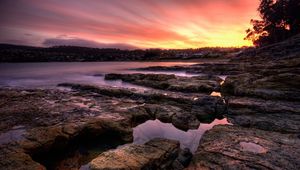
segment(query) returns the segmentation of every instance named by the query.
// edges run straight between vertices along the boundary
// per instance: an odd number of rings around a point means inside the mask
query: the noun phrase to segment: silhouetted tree
[[[261,20],[251,20],[251,24],[253,25],[253,28],[246,30],[247,35],[244,39],[252,40],[255,46],[261,46],[266,45],[284,40],[296,34],[300,33],[300,0],[261,0],[258,10],[260,14]]]

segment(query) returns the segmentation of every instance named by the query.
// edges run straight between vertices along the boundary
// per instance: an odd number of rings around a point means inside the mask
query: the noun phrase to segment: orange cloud
[[[250,26],[249,22],[251,18],[257,18],[256,8],[258,7],[259,0],[167,0],[151,0],[147,1],[133,0],[124,1],[116,0],[104,0],[100,1],[88,0],[79,0],[75,1],[71,0],[45,0],[41,1],[29,0],[2,0],[0,6],[1,15],[0,32],[0,42],[23,42],[29,45],[43,45],[43,42],[47,39],[55,38],[62,34],[75,37],[81,40],[91,41],[102,44],[124,44],[141,48],[196,48],[206,46],[237,46],[252,45],[251,42],[243,40],[245,34],[245,30]],[[29,38],[26,34],[32,35]]]

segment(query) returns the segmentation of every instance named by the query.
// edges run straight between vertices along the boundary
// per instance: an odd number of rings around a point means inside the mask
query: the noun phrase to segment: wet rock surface
[[[34,89],[0,89],[0,97],[1,129],[0,136],[1,159],[0,166],[9,169],[16,169],[19,167],[24,167],[24,169],[67,169],[71,168],[78,169],[80,166],[89,162],[99,154],[107,150],[132,141],[132,128],[150,119],[159,119],[166,122],[170,122],[180,129],[187,130],[191,128],[197,129],[201,121],[197,119],[195,111],[192,112],[193,105],[198,105],[197,101],[209,97],[211,102],[198,106],[204,109],[199,111],[204,112],[210,107],[216,108],[215,112],[209,112],[206,114],[218,115],[222,115],[224,110],[217,110],[221,107],[225,108],[225,105],[220,98],[201,94],[189,94],[156,90],[147,92],[141,92],[137,90],[122,89],[109,87],[99,87],[87,85],[71,84],[63,84],[60,86],[67,86],[73,88],[69,91]]]
[[[186,169],[300,169],[299,154],[300,110],[299,89],[300,85],[299,72],[299,68],[300,56],[294,52],[293,55],[277,57],[272,55],[272,61],[269,56],[244,57],[232,62],[239,61],[242,66],[239,74],[228,76],[221,88],[221,93],[225,100],[227,105],[227,111],[226,116],[233,126],[216,126],[201,138],[199,148],[193,158],[193,163]],[[270,48],[258,49],[258,54],[270,53],[272,46]]]
[[[136,105],[136,102],[129,100],[123,100],[121,101],[109,99],[104,96],[89,94],[82,94],[79,92],[63,92],[55,90],[12,90],[6,89],[0,91],[1,99],[1,142],[0,146],[1,150],[1,161],[0,165],[6,169],[17,169],[21,167],[25,169],[37,169],[46,167],[51,168],[56,160],[48,160],[59,157],[68,151],[68,147],[80,147],[81,141],[104,141],[100,138],[110,139],[114,139],[121,143],[125,143],[132,140],[131,133],[132,133],[128,117],[123,117],[120,110],[129,106]]]
[[[142,68],[137,69],[137,70],[150,71],[185,71],[188,73],[198,74],[215,75],[234,75],[238,74],[243,73],[243,67],[245,66],[238,63],[233,62],[229,63],[228,61],[222,61],[224,62],[206,63],[196,64],[188,66],[173,66],[167,67],[161,66],[157,66]]]
[[[184,93],[167,91],[154,90],[143,92],[139,92],[130,90],[111,88],[105,88],[93,86],[86,85],[68,84],[61,84],[64,86],[68,86],[74,89],[90,92],[106,95],[114,96],[124,98],[128,98],[139,101],[142,104],[135,107],[129,109],[130,112],[133,113],[133,123],[136,125],[150,119],[158,119],[162,121],[174,124],[177,128],[185,130],[198,128],[200,122],[211,122],[217,117],[222,117],[226,110],[225,104],[222,99],[222,98],[214,96],[209,96],[204,94],[192,93],[188,94]]]
[[[123,81],[128,82],[135,84],[153,88],[173,91],[186,92],[197,92],[210,93],[213,91],[219,91],[220,89],[220,82],[223,80],[216,76],[202,76],[186,77],[182,77],[173,75],[157,74],[106,74],[105,77],[106,80],[117,80],[119,79]]]
[[[230,61],[197,64],[189,66],[157,67],[143,68],[143,70],[151,70],[162,71],[177,70],[200,74],[199,76],[189,78],[172,75],[152,74],[107,74],[105,79],[114,80],[119,79],[125,82],[150,87],[146,90],[94,86],[90,85],[65,83],[58,86],[71,88],[67,91],[51,89],[0,89],[0,167],[6,169],[67,169],[77,169],[86,164],[92,169],[184,169],[187,165],[187,169],[300,169],[299,161],[300,145],[299,137],[300,127],[300,94],[299,90],[300,80],[300,57],[297,52],[297,45],[283,57],[270,56],[273,60],[268,60],[268,54],[281,46],[277,44],[268,48],[258,49],[257,54],[264,55],[251,58],[241,55]],[[149,120],[159,120],[164,123],[170,123],[176,128],[186,131],[207,125],[208,130],[200,140],[200,145],[193,156],[189,151],[179,148],[178,142],[160,139],[156,139],[144,144],[130,144],[133,139],[133,128]],[[225,117],[232,125],[215,126],[210,130],[213,124],[206,124]],[[218,76],[221,75],[228,75],[224,83]],[[284,43],[280,45],[287,47],[291,45]],[[298,42],[298,38],[290,42]],[[128,143],[121,147],[116,147]]]
[[[300,133],[300,103],[296,101],[269,100],[247,97],[230,97],[228,100],[228,109],[227,118],[234,124],[246,127],[251,127],[261,129],[263,130],[276,131],[284,133]]]
[[[156,169],[168,169],[172,168],[173,163],[176,162],[176,167],[182,167],[179,169],[183,169],[185,165],[189,163],[190,159],[190,154],[179,150],[179,142],[163,139],[155,139],[150,141],[143,145],[133,144],[127,145],[118,149],[113,150],[105,152],[101,154],[96,158],[89,163],[88,168],[92,170],[111,169]],[[180,156],[178,155],[180,151]]]
[[[300,149],[300,139],[294,134],[284,134],[276,132],[272,132],[249,128],[244,128],[236,126],[215,126],[214,128],[206,133],[201,140],[200,144],[191,164],[187,169],[260,169],[299,169],[300,165],[299,163]]]
[[[300,34],[298,34],[284,41],[265,46],[258,49],[249,49],[238,55],[234,60],[238,61],[253,60],[265,60],[285,58],[292,58],[298,55],[299,57],[300,53]]]
[[[241,96],[249,96],[267,99],[272,100],[276,99],[283,100],[300,101],[300,89],[299,91],[300,83],[300,78],[299,74],[295,73],[285,73],[265,76],[258,74],[247,73],[240,75],[227,77],[227,78],[222,87],[222,92],[227,93],[234,95]]]

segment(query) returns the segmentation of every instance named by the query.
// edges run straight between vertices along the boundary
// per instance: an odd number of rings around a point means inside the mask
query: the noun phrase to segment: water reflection
[[[164,138],[174,140],[176,140],[180,142],[180,147],[183,148],[189,148],[192,153],[195,153],[199,144],[199,142],[202,136],[205,132],[213,127],[213,126],[221,124],[229,124],[226,118],[225,118],[221,120],[215,119],[212,123],[208,124],[201,123],[198,129],[193,130],[189,130],[186,132],[178,129],[171,124],[169,123],[163,123],[158,120],[150,120],[134,128],[133,134],[134,138],[134,143],[139,144],[143,144],[152,139],[157,138]]]
[[[25,138],[23,136],[26,131],[27,130],[21,129],[13,129],[8,131],[4,133],[1,133],[0,136],[0,145],[7,144],[12,142],[16,142],[21,140]]]
[[[214,91],[209,95],[213,96],[222,97],[221,93],[219,92]]]
[[[220,83],[223,84],[225,80],[228,76],[226,75],[219,75],[218,77],[222,79],[223,81]]]

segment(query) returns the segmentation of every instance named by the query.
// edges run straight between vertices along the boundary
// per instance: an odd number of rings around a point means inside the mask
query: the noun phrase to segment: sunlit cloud
[[[245,30],[250,26],[249,22],[251,18],[257,18],[257,14],[256,9],[260,0],[167,0],[151,0],[147,1],[133,0],[124,1],[118,0],[103,0],[99,1],[91,0],[79,0],[75,1],[71,0],[45,0],[41,1],[31,0],[0,0],[0,7],[1,20],[0,27],[0,42],[4,43],[17,42],[22,44],[44,46],[46,41],[50,39],[55,39],[60,35],[66,35],[82,41],[95,43],[116,45],[121,44],[129,47],[150,48],[195,48],[207,46],[237,46],[252,45],[251,42],[243,40],[245,34]],[[72,41],[59,41],[67,45]]]

